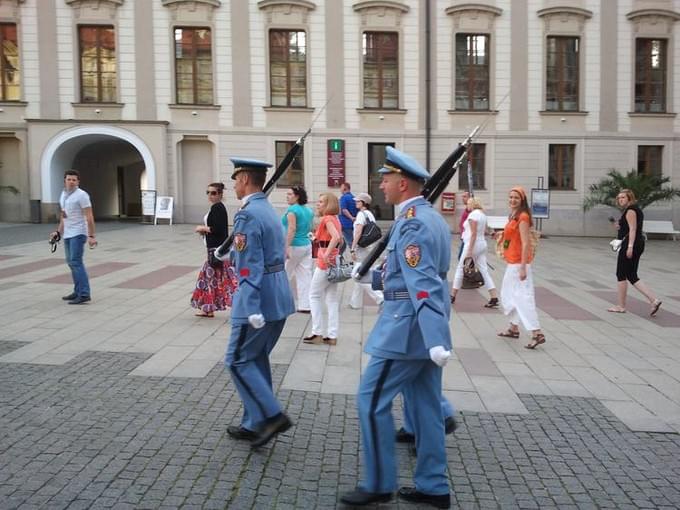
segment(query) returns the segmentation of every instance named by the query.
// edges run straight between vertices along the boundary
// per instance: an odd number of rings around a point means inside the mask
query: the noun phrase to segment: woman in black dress
[[[626,309],[627,286],[629,282],[646,297],[650,304],[650,315],[655,316],[662,302],[656,298],[650,289],[639,279],[637,272],[640,258],[645,249],[645,241],[642,233],[643,217],[643,212],[637,205],[634,193],[629,189],[622,189],[617,196],[617,203],[623,211],[617,225],[618,233],[616,238],[623,241],[618,252],[616,275],[618,282],[618,305],[608,309],[608,311],[618,313],[625,313]]]
[[[208,253],[221,245],[228,236],[228,217],[226,208],[222,202],[224,186],[222,182],[209,184],[206,194],[211,205],[209,212],[204,216],[204,224],[195,227],[195,231],[203,236],[205,244],[207,248],[206,259],[199,274],[191,300],[191,306],[199,311],[194,315],[201,317],[213,317],[215,311],[221,311],[231,306],[233,294],[236,290],[238,283],[232,267],[229,262],[222,262],[215,259],[212,266]]]

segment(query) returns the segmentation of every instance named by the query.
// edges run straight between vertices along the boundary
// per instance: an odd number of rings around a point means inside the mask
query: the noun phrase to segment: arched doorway
[[[41,161],[42,199],[44,203],[57,203],[63,186],[63,175],[65,170],[72,168],[81,172],[81,185],[92,197],[94,214],[97,219],[108,218],[135,217],[141,215],[141,189],[155,189],[156,171],[152,156],[146,144],[134,134],[126,130],[109,126],[83,126],[64,131],[53,138],[47,145]]]

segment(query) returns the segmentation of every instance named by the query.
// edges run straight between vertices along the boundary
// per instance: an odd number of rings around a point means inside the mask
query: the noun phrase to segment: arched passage
[[[63,131],[51,139],[44,150],[41,162],[42,202],[47,203],[56,203],[63,188],[63,172],[71,167],[81,172],[81,186],[92,196],[94,213],[98,218],[107,217],[136,216],[141,214],[139,189],[156,189],[156,168],[150,151],[145,143],[136,135],[126,130],[116,127],[92,125],[73,128]]]

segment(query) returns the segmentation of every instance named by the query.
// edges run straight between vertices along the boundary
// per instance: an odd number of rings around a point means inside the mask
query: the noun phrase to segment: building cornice
[[[281,6],[290,6],[297,7],[305,9],[309,11],[316,9],[316,5],[312,2],[305,0],[261,0],[258,4],[258,8],[261,10]]]
[[[581,17],[584,19],[591,19],[593,14],[590,10],[575,7],[567,6],[560,6],[556,7],[553,7],[542,9],[536,12],[539,17],[564,14],[569,14]]]
[[[503,10],[497,7],[484,4],[476,3],[467,3],[465,4],[460,4],[451,6],[445,9],[445,13],[448,15],[455,15],[460,13],[473,11],[474,12],[480,12],[496,16],[500,16]]]
[[[162,6],[170,6],[174,4],[191,3],[195,4],[197,3],[201,4],[205,4],[211,7],[217,8],[221,6],[221,0],[162,0]]]
[[[631,21],[641,17],[652,16],[658,17],[669,18],[675,21],[680,20],[680,14],[674,11],[663,9],[641,9],[632,11],[626,15],[627,19]]]
[[[376,8],[391,9],[406,13],[410,10],[409,6],[400,2],[387,0],[363,0],[353,4],[353,9],[356,13],[366,9]]]

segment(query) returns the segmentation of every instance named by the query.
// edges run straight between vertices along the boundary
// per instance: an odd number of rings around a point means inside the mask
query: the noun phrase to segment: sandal
[[[509,328],[507,330],[500,332],[499,332],[497,336],[501,337],[510,338],[519,338],[519,331],[515,331]]]
[[[650,312],[650,316],[655,317],[662,303],[663,302],[657,299],[658,300],[655,300],[653,304]]]
[[[490,300],[483,306],[486,308],[498,308],[499,304],[499,302],[498,298],[490,298]]]
[[[196,315],[194,316],[198,317],[213,318],[215,314],[211,313],[198,312],[194,314]]]
[[[626,313],[626,311],[625,309],[618,306],[613,307],[607,309],[608,312],[617,313]]]
[[[524,346],[525,348],[533,350],[534,349],[539,345],[543,344],[546,340],[544,334],[540,333],[539,333],[532,337],[532,341],[528,344]]]

